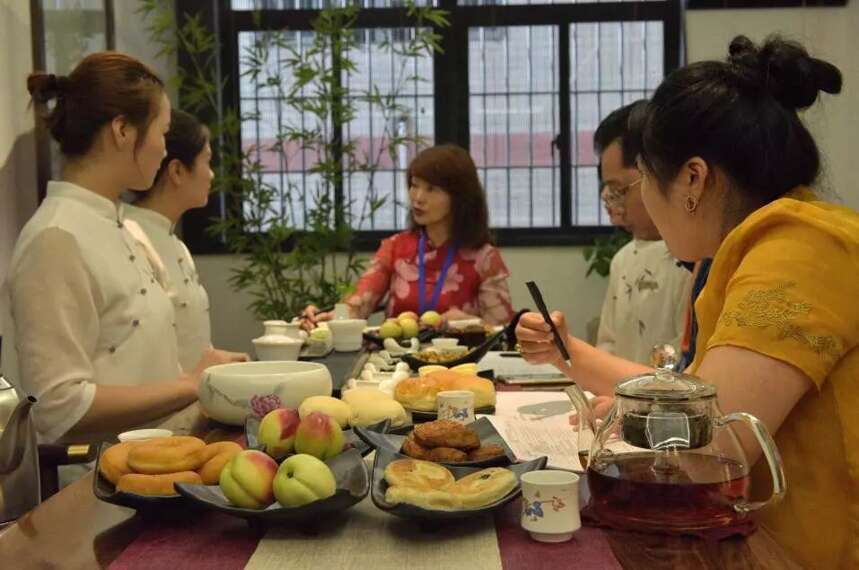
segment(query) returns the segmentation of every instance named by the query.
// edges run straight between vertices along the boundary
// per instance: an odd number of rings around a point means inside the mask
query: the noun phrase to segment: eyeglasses
[[[634,186],[642,182],[643,178],[639,177],[638,179],[622,187],[618,188],[611,187],[607,184],[603,184],[601,191],[602,200],[608,204],[614,204],[624,201],[627,191]]]

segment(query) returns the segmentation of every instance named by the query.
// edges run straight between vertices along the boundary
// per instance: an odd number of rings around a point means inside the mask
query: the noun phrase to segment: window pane
[[[603,22],[570,25],[571,40],[570,45],[571,68],[575,71],[571,83],[571,117],[573,138],[571,148],[574,190],[572,205],[572,220],[574,225],[609,225],[610,221],[599,199],[598,159],[593,150],[593,134],[599,124],[609,113],[626,104],[650,96],[664,76],[663,51],[663,22]]]
[[[345,1],[341,0],[332,2],[329,0],[231,0],[231,6],[232,10],[240,11],[261,10],[270,10],[321,9],[327,5],[337,5],[341,6],[345,5]],[[405,2],[398,0],[357,0],[357,4],[363,8],[387,8],[391,7],[404,6]],[[414,5],[435,5],[435,1],[425,0],[414,0]]]
[[[664,0],[458,0],[458,5],[521,5],[525,4],[529,5],[548,4],[575,4],[598,3],[627,2],[654,1],[666,1]],[[240,0],[232,0],[235,3]]]
[[[469,68],[471,153],[477,165],[489,204],[491,224],[495,227],[556,227],[560,225],[560,188],[559,159],[551,143],[558,131],[559,119],[558,96],[557,28],[553,26],[522,27],[503,28],[472,28],[469,32]]]
[[[396,230],[404,228],[407,221],[405,169],[417,150],[414,144],[392,144],[395,137],[421,137],[423,146],[432,144],[434,136],[432,57],[407,57],[390,49],[385,43],[401,48],[415,36],[412,29],[355,30],[354,45],[347,55],[355,67],[351,74],[343,73],[343,82],[355,111],[353,119],[343,125],[343,143],[353,147],[360,172],[345,177],[343,186],[345,199],[353,216],[352,222],[356,229]],[[311,173],[320,160],[315,150],[301,148],[300,143],[286,141],[279,145],[285,130],[319,128],[327,133],[326,140],[331,140],[331,124],[320,125],[318,118],[283,102],[271,80],[279,81],[286,92],[293,83],[292,66],[285,63],[290,48],[302,53],[312,45],[314,33],[304,32],[280,32],[281,45],[268,52],[264,72],[254,81],[245,57],[240,62],[241,83],[242,147],[260,162],[263,180],[272,189],[276,202],[272,207],[272,215],[278,215],[295,227],[303,227],[316,197],[325,190],[322,178]],[[253,52],[255,41],[264,37],[262,32],[241,32],[238,37],[241,53],[263,59],[262,52]],[[312,102],[314,86],[306,86],[301,94]],[[380,105],[380,99],[393,101],[393,105]]]

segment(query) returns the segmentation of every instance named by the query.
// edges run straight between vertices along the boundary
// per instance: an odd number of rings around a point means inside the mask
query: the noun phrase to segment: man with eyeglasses
[[[641,174],[635,166],[635,152],[628,138],[628,119],[635,107],[647,103],[642,100],[623,107],[611,113],[602,121],[594,135],[594,146],[600,161],[601,197],[613,224],[622,227],[632,234],[632,240],[617,252],[611,263],[608,287],[602,310],[597,339],[597,347],[624,358],[647,364],[654,345],[669,344],[679,350],[686,323],[686,313],[689,296],[691,275],[670,253],[644,206],[641,196]]]

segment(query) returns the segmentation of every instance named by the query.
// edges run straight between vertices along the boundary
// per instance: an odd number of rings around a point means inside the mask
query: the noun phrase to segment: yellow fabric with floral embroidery
[[[727,345],[741,347],[784,361],[804,372],[817,388],[806,393],[774,436],[784,462],[788,490],[784,501],[761,512],[760,520],[782,546],[807,567],[824,569],[859,568],[859,213],[817,200],[809,190],[801,189],[754,212],[727,236],[715,257],[707,283],[696,304],[699,352],[689,371],[694,374],[710,348]],[[760,483],[769,477],[762,460],[753,471],[753,480]]]

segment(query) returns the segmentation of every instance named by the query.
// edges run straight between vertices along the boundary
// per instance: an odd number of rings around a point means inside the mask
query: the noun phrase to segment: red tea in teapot
[[[587,470],[588,482],[591,495],[591,506],[600,520],[614,527],[638,530],[696,530],[728,526],[743,520],[745,516],[737,512],[733,506],[748,496],[749,478],[741,464],[721,457],[687,452],[679,454],[671,451],[656,453],[632,453],[602,456]]]

